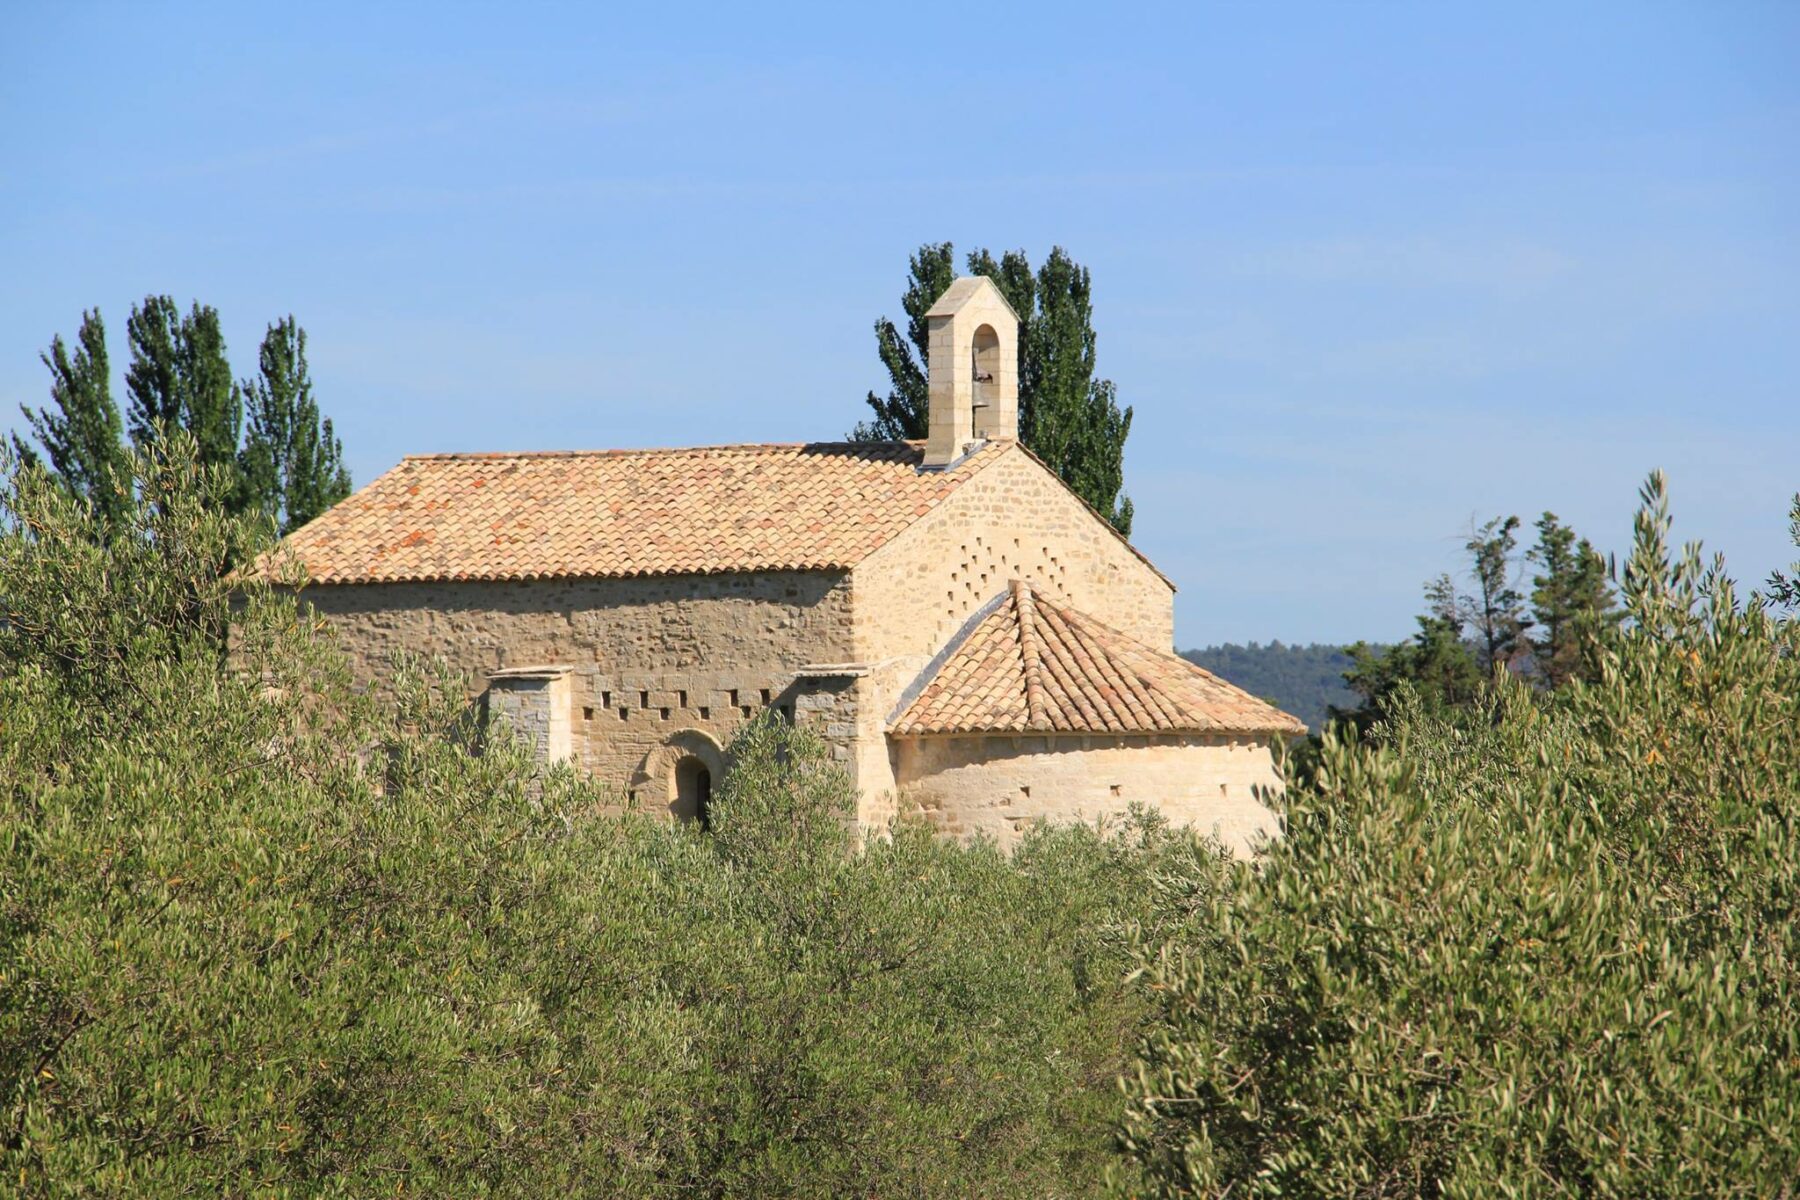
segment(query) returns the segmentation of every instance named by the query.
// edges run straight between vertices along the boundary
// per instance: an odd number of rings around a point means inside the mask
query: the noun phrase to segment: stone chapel
[[[1305,731],[1299,721],[1173,654],[1173,583],[1017,441],[1017,318],[990,280],[959,278],[929,312],[929,435],[921,442],[736,445],[639,451],[413,455],[286,539],[308,579],[304,597],[335,626],[361,677],[375,680],[398,649],[441,656],[469,677],[471,690],[552,759],[568,760],[615,789],[622,802],[702,822],[734,730],[766,709],[817,729],[857,785],[861,827],[879,829],[900,808],[917,811],[945,833],[1011,842],[1034,819],[1095,821],[1141,801],[1212,832],[1242,853],[1277,828],[1258,791],[1279,785],[1270,754],[1275,739]]]

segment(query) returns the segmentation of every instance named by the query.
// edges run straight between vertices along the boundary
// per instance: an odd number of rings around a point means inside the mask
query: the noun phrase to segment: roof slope
[[[313,583],[539,579],[851,567],[941,502],[1015,443],[993,442],[947,470],[922,471],[920,443],[742,445],[669,450],[412,456],[289,537],[282,546],[300,559]]]
[[[889,729],[896,734],[1068,732],[1073,733],[1305,733],[1305,726],[1298,720],[1171,653],[1153,649],[1088,616],[1047,602],[1026,583],[1014,580],[995,606],[970,626]]]

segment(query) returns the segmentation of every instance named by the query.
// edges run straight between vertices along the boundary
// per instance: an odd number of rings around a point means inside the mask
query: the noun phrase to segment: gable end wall
[[[1026,580],[1051,598],[1093,616],[1151,646],[1167,648],[1173,643],[1173,588],[1044,467],[1016,445],[956,490],[947,500],[858,565],[851,574],[852,636],[858,660],[871,665],[856,718],[855,764],[865,823],[880,824],[901,790],[897,781],[898,749],[887,738],[887,723],[908,687],[978,610],[1006,589],[1011,578]]]
[[[861,660],[874,662],[897,656],[931,657],[980,608],[1016,578],[1027,580],[1049,597],[1096,618],[1155,648],[1173,647],[1173,588],[1042,465],[1016,446],[961,486],[944,502],[858,565],[852,573],[853,634]]]

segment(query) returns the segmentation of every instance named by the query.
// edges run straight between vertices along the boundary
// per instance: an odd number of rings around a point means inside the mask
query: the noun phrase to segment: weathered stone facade
[[[705,575],[551,581],[392,583],[311,587],[306,601],[330,620],[359,677],[379,681],[396,652],[440,657],[466,679],[472,700],[496,686],[504,696],[518,689],[516,668],[567,675],[560,689],[571,762],[647,808],[668,806],[674,761],[663,750],[684,740],[694,746],[724,746],[745,721],[771,706],[787,714],[819,711],[813,693],[836,693],[836,681],[797,674],[816,655],[847,661],[852,642],[850,588],[843,573],[773,572],[754,575]],[[841,760],[851,763],[855,750],[841,720],[832,720],[828,733]],[[497,706],[517,722],[518,705],[502,700]]]
[[[1169,645],[1173,638],[1173,587],[1027,452],[1016,445],[944,503],[863,562],[852,573],[854,657],[868,669],[863,744],[882,751],[857,755],[858,782],[867,794],[903,796],[906,789],[897,773],[897,753],[885,745],[885,728],[909,688],[962,626],[1014,579],[1024,579],[1084,610],[1111,615],[1112,623],[1152,644]]]

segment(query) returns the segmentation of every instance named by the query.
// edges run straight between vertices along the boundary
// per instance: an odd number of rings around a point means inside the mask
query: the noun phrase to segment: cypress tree
[[[992,278],[1019,317],[1019,440],[1122,533],[1128,536],[1134,509],[1123,493],[1122,455],[1132,418],[1131,408],[1120,408],[1112,381],[1094,378],[1096,337],[1092,324],[1091,275],[1058,246],[1035,273],[1023,251],[1009,251],[997,260],[984,248],[966,255],[967,271]],[[906,339],[886,317],[876,321],[878,352],[892,382],[886,398],[871,392],[866,399],[875,419],[857,426],[851,436],[858,441],[926,437],[928,420],[926,312],[956,277],[951,243],[923,245],[911,258],[909,280],[901,301],[909,319]]]
[[[121,414],[110,392],[110,372],[103,321],[98,310],[84,311],[75,349],[72,353],[58,334],[49,351],[39,356],[52,375],[51,396],[57,408],[40,411],[21,405],[31,430],[49,458],[49,469],[70,493],[90,503],[106,528],[113,528],[129,509],[129,472],[123,444]],[[36,457],[15,435],[13,443],[23,458]]]

